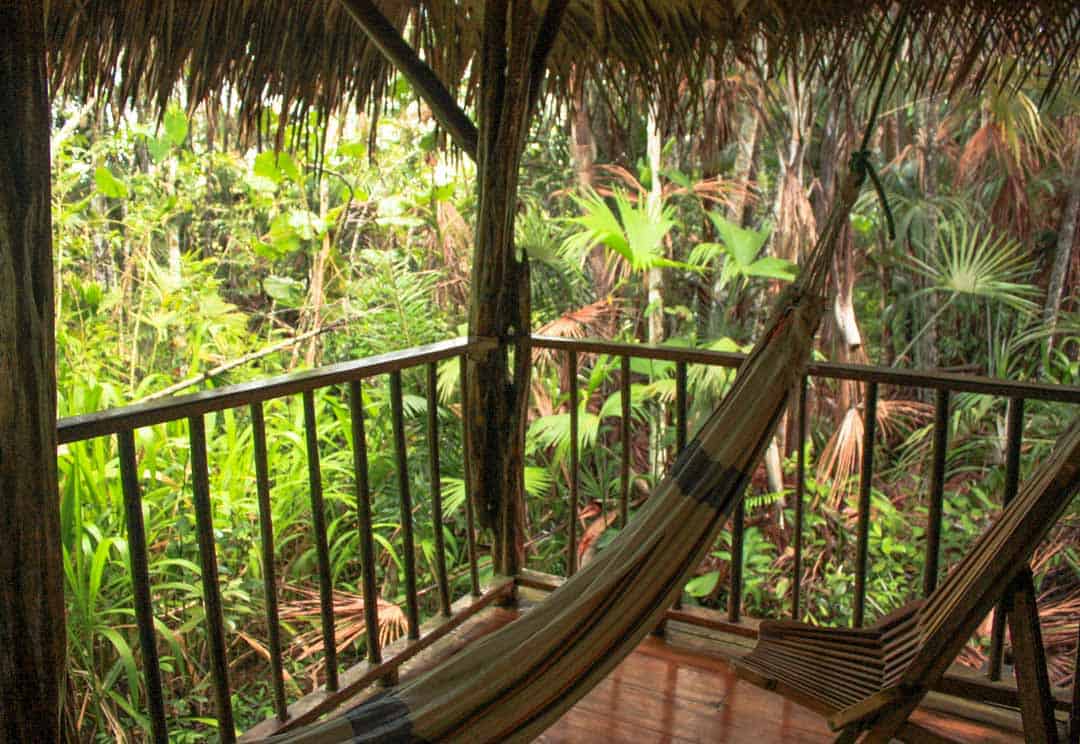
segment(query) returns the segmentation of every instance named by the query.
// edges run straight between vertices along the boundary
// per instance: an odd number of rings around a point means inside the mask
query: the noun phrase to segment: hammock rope
[[[866,151],[889,73],[886,68],[860,151],[855,154],[824,226],[798,278],[779,295],[766,330],[739,369],[730,391],[672,464],[665,478],[616,539],[600,554],[528,613],[418,677],[368,700],[339,717],[270,740],[282,744],[350,744],[422,742],[530,742],[604,678],[662,619],[733,513],[787,405],[791,391],[804,375],[817,328],[827,306],[826,287],[832,260],[858,194],[868,176],[883,193]],[[891,56],[896,58],[903,22],[900,18]]]

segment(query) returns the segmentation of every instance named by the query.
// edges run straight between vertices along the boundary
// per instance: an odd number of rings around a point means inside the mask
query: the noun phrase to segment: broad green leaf
[[[271,275],[263,279],[263,287],[267,294],[283,306],[295,308],[302,303],[304,296],[304,287],[302,283],[291,278]]]
[[[168,142],[175,146],[181,146],[185,141],[188,134],[188,121],[184,112],[177,106],[171,106],[166,113],[164,117],[164,128]]]
[[[128,189],[124,182],[119,179],[105,166],[99,166],[95,171],[95,183],[98,190],[103,195],[109,198],[122,199],[128,197]]]
[[[719,579],[719,572],[715,571],[711,571],[688,581],[685,586],[685,591],[693,597],[703,597],[709,595],[715,588]]]

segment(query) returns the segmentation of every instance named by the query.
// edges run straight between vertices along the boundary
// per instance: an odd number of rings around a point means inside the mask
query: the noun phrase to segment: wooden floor
[[[643,642],[612,674],[536,741],[546,744],[567,744],[573,742],[651,743],[668,742],[721,742],[761,744],[776,742],[831,742],[835,737],[819,716],[780,697],[738,679],[724,662],[688,653],[652,637]],[[920,712],[917,717],[923,724],[960,741],[981,742],[1022,742],[1022,738],[994,728],[947,719],[938,715]]]
[[[545,744],[593,743],[632,744],[699,742],[764,744],[830,742],[835,738],[819,715],[736,678],[711,632],[669,621],[666,637],[649,637],[601,683],[536,741]],[[405,681],[457,653],[467,652],[468,644],[508,623],[527,611],[533,598],[524,595],[521,609],[488,608],[403,666],[400,680]],[[960,742],[1008,744],[1023,742],[1022,736],[1007,730],[921,709],[912,718],[928,728]],[[371,693],[367,691],[344,707],[350,707]],[[734,643],[753,643],[737,639]]]

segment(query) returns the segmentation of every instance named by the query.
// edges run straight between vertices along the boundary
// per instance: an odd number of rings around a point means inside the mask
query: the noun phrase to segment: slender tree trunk
[[[759,119],[757,111],[753,106],[747,105],[741,108],[740,122],[738,132],[737,151],[732,178],[740,188],[733,196],[731,202],[728,207],[727,214],[729,220],[739,225],[743,224],[748,185],[758,138],[759,126]]]
[[[650,106],[647,128],[647,153],[651,177],[651,182],[647,207],[650,214],[657,217],[661,214],[663,205],[661,172],[662,166],[662,136],[654,112]],[[657,345],[664,340],[663,274],[660,268],[648,269],[646,279],[648,310],[648,343]]]
[[[923,119],[920,134],[924,165],[924,192],[929,201],[936,197],[937,187],[936,158],[934,142],[937,125],[936,104],[932,98],[916,110],[922,109]],[[927,369],[939,367],[940,360],[936,320],[930,325],[917,344],[915,350],[916,366]],[[928,218],[927,237],[925,249],[930,256],[937,251],[937,220],[932,210]],[[920,305],[924,313],[916,327],[921,327],[929,318],[933,318],[938,309],[938,299],[931,291]],[[929,286],[930,280],[924,277],[920,281],[925,286]],[[928,389],[919,392],[924,396],[929,394]]]
[[[596,157],[596,144],[591,125],[583,77],[576,69],[572,79],[573,93],[571,109],[572,156],[579,184],[584,189],[592,186],[592,170]]]
[[[739,225],[743,225],[747,199],[747,187],[753,167],[759,128],[759,118],[756,109],[750,105],[742,107],[738,132],[737,151],[733,174],[733,178],[739,189],[733,196],[726,212],[727,219]],[[718,259],[714,273],[715,277],[712,287],[708,329],[710,335],[719,336],[723,325],[723,287],[720,281],[721,259]]]
[[[1056,327],[1061,307],[1063,290],[1071,256],[1077,235],[1077,228],[1080,221],[1080,147],[1076,147],[1074,153],[1071,171],[1069,177],[1070,187],[1054,254],[1044,309],[1044,320],[1048,331],[1052,334]],[[1048,351],[1053,347],[1054,337],[1050,335],[1047,342]]]
[[[38,2],[25,0],[0,4],[0,180],[0,740],[12,742],[57,742],[60,738],[60,712],[65,666],[65,627],[56,464],[56,393],[50,199],[50,121],[45,54],[44,16]]]

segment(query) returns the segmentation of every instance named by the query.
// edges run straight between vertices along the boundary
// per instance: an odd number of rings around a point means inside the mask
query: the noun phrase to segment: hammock
[[[731,390],[671,466],[669,473],[619,536],[603,552],[528,613],[421,676],[366,701],[340,717],[271,740],[293,744],[355,744],[371,742],[527,742],[536,737],[600,681],[657,626],[734,511],[786,405],[790,391],[803,374],[825,304],[822,294],[833,252],[862,180],[856,168],[842,188],[829,220],[797,281],[782,293],[767,329],[739,370]]]

